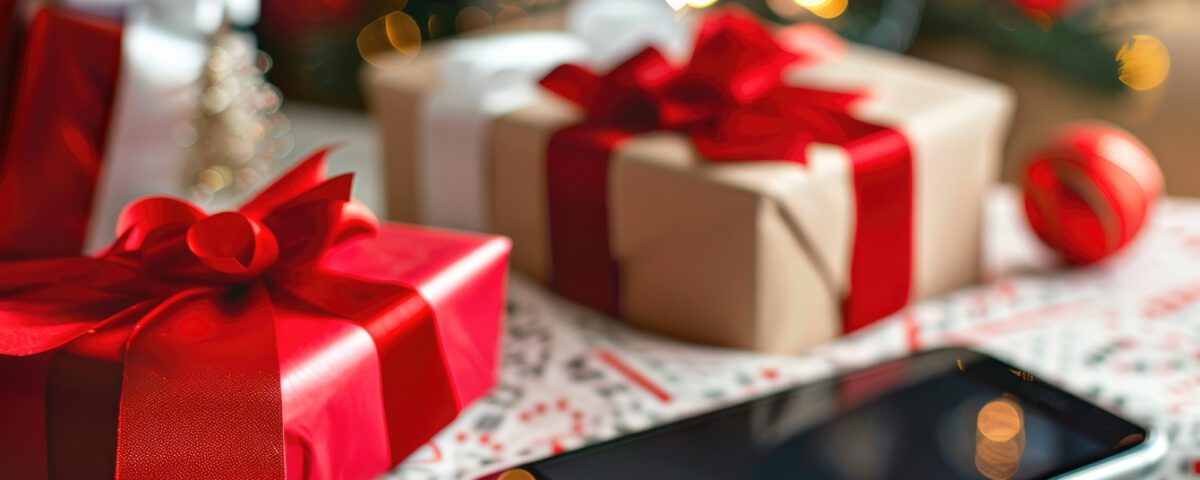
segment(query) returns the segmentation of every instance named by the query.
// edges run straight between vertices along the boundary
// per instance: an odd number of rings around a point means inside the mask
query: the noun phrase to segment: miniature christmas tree
[[[269,58],[251,46],[248,36],[225,28],[213,36],[211,50],[200,80],[200,109],[193,122],[194,140],[189,147],[184,188],[197,203],[217,206],[232,202],[237,196],[251,190],[265,180],[273,161],[286,154],[290,147],[286,134],[288,129],[286,119],[278,111],[281,101],[278,91],[264,80],[264,73],[269,67]]]

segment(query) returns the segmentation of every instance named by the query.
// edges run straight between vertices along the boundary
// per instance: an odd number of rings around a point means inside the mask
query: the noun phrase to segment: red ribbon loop
[[[542,86],[585,109],[585,124],[618,128],[633,133],[661,130],[679,131],[690,136],[701,154],[713,161],[780,159],[804,163],[804,147],[813,141],[840,143],[879,127],[864,124],[848,114],[851,104],[863,96],[858,93],[826,91],[785,85],[782,72],[804,58],[780,45],[773,36],[746,12],[729,9],[706,18],[700,29],[691,59],[682,66],[674,66],[655,48],[649,47],[600,77],[576,65],[562,65],[542,79]]]
[[[852,155],[880,154],[892,168],[861,169],[857,166],[878,164],[870,158],[853,158],[856,189],[869,184],[872,192],[857,191],[857,229],[851,269],[851,292],[845,309],[847,330],[855,329],[902,307],[907,301],[911,268],[911,160],[905,139],[892,129],[859,121],[849,113],[853,103],[864,96],[856,92],[837,92],[790,86],[783,82],[783,72],[808,58],[786,48],[748,13],[739,9],[727,9],[704,18],[689,62],[675,67],[657,50],[649,47],[602,76],[575,65],[562,65],[544,77],[540,85],[584,109],[585,121],[561,131],[551,139],[547,159],[550,218],[552,285],[564,294],[608,313],[618,314],[619,271],[607,239],[607,166],[611,151],[627,136],[653,131],[675,131],[687,135],[704,159],[717,162],[777,160],[806,164],[806,148],[814,142],[844,145],[877,134],[899,137],[896,141],[879,137],[888,150],[899,144],[898,154],[874,152],[869,148],[848,148]],[[883,282],[869,280],[875,267],[890,273]],[[876,201],[894,206],[878,207]]]
[[[124,328],[124,367],[116,473],[123,478],[190,478],[179,460],[188,459],[196,478],[205,477],[205,465],[218,465],[240,478],[283,478],[283,439],[273,298],[280,297],[290,304],[366,323],[382,310],[400,305],[418,321],[425,322],[431,314],[427,304],[407,285],[369,281],[325,270],[321,262],[331,247],[376,232],[379,221],[361,204],[350,200],[351,175],[325,180],[326,149],[306,159],[238,210],[210,215],[183,201],[160,197],[144,198],[127,207],[118,221],[119,239],[101,256],[23,261],[0,264],[0,355],[29,355],[54,350],[88,333],[110,334],[109,326]],[[394,334],[369,330],[377,345],[387,346]],[[387,398],[384,411],[394,412],[398,400]]]
[[[279,251],[275,236],[268,228],[258,221],[236,212],[222,212],[199,221],[188,229],[186,240],[190,252],[194,255],[205,265],[216,271],[238,277],[252,277],[260,274],[277,259]]]

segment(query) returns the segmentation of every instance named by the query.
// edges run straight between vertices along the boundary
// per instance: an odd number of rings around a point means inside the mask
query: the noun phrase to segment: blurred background
[[[456,37],[482,35],[495,30],[562,30],[567,22],[599,50],[618,50],[635,38],[613,39],[597,4],[617,8],[644,23],[640,28],[686,44],[680,32],[703,12],[734,3],[777,25],[819,25],[852,41],[924,59],[1002,82],[1017,92],[1017,109],[1004,153],[1003,179],[1019,179],[1026,160],[1061,126],[1073,120],[1101,120],[1128,130],[1155,154],[1164,172],[1167,195],[1200,197],[1200,170],[1192,156],[1200,147],[1200,136],[1191,131],[1200,123],[1200,65],[1200,2],[1189,0],[177,0],[0,0],[0,70],[20,75],[0,75],[0,92],[16,91],[18,76],[39,74],[56,81],[25,84],[21,95],[0,95],[0,131],[11,128],[18,109],[56,105],[85,126],[93,153],[128,159],[108,164],[102,180],[94,169],[80,168],[75,174],[102,192],[79,191],[70,208],[84,219],[92,196],[107,200],[97,208],[96,226],[113,222],[122,205],[140,195],[186,192],[192,201],[214,209],[231,206],[299,155],[329,144],[343,145],[331,168],[361,173],[355,194],[385,216],[382,139],[411,143],[404,132],[380,128],[371,114],[395,109],[371,104],[364,95],[363,72],[418,79],[440,46]],[[42,52],[55,62],[22,61],[27,23],[40,11],[59,29],[80,36]],[[30,156],[74,153],[41,151],[58,147],[0,136],[0,147]],[[122,28],[137,35],[136,48],[120,51]],[[77,225],[66,238],[80,237],[84,228]],[[80,103],[101,107],[91,110],[71,109]],[[105,240],[99,235],[88,242],[98,246]],[[123,88],[137,95],[117,94]]]
[[[1017,177],[1022,161],[1056,126],[1073,119],[1100,119],[1128,129],[1150,147],[1164,167],[1168,195],[1200,196],[1200,166],[1192,157],[1200,148],[1200,135],[1193,133],[1200,120],[1200,63],[1200,3],[1189,0],[664,0],[681,16],[734,1],[775,23],[820,22],[850,40],[904,53],[992,78],[1012,86],[1018,94],[1018,108],[1006,154],[1004,174],[1007,181]],[[395,58],[412,58],[441,39],[505,25],[522,26],[552,15],[567,2],[558,0],[263,0],[261,20],[252,28],[261,47],[275,62],[267,78],[282,90],[287,101],[283,110],[294,118],[296,148],[303,150],[333,139],[349,140],[357,158],[375,158],[368,120],[352,113],[365,108],[358,77],[364,64],[382,66],[369,68],[405,68]],[[339,118],[305,131],[305,118]]]
[[[955,239],[963,268],[948,268],[938,292],[975,281],[975,258],[983,258],[985,285],[891,318],[868,342],[856,340],[823,352],[838,367],[945,343],[990,345],[1053,372],[1068,372],[1074,388],[1174,426],[1191,413],[1200,374],[1195,308],[1200,286],[1191,263],[1200,258],[1200,203],[1172,202],[1141,254],[1088,269],[1069,267],[1034,244],[1033,232],[1073,262],[1085,265],[1130,244],[1158,200],[1157,175],[1135,138],[1145,143],[1161,163],[1169,196],[1200,197],[1200,168],[1192,154],[1200,149],[1200,65],[1200,0],[0,0],[0,69],[0,181],[0,260],[103,251],[113,240],[120,210],[140,195],[182,194],[210,211],[233,207],[292,162],[323,146],[337,145],[330,173],[356,172],[354,196],[382,218],[436,224],[431,206],[469,206],[476,229],[514,237],[513,267],[526,276],[514,284],[514,331],[534,324],[511,344],[523,353],[505,357],[506,367],[530,372],[529,398],[512,401],[566,402],[541,395],[579,395],[581,408],[612,407],[604,435],[636,429],[722,397],[708,388],[722,381],[730,392],[750,393],[747,386],[811,378],[781,376],[772,363],[739,363],[724,376],[712,375],[713,361],[606,327],[604,321],[543,300],[531,282],[553,278],[547,196],[519,180],[537,179],[550,133],[529,126],[562,112],[547,108],[503,131],[483,128],[536,90],[533,80],[585,50],[590,69],[633,39],[620,28],[644,21],[669,41],[705,12],[735,4],[776,25],[812,25],[816,48],[839,48],[829,31],[856,42],[986,77],[1010,86],[1018,99],[1001,166],[1004,180],[1017,182],[1028,159],[1055,138],[1091,165],[1055,171],[1058,152],[1039,158],[1043,183],[1027,182],[1032,214],[1022,218],[1014,191],[1005,192],[997,220],[949,222],[932,236],[899,232],[916,239]],[[687,251],[643,270],[699,279],[691,290],[649,276],[638,285],[663,318],[698,331],[738,322],[696,322],[695,312],[713,312],[710,302],[761,322],[770,313],[792,314],[756,292],[805,301],[813,290],[827,296],[821,329],[764,322],[806,343],[851,330],[835,312],[847,288],[825,272],[804,232],[784,220],[734,225],[730,218],[755,218],[736,208],[727,216],[695,208],[678,219],[667,209],[645,218],[675,231],[657,251]],[[608,386],[626,384],[589,373],[594,366],[631,377],[613,351],[681,379],[677,404],[626,407]],[[942,129],[936,145],[979,144],[990,168],[996,129],[1009,104],[989,86],[998,106],[993,111],[940,109],[920,119]],[[971,149],[938,158],[938,187],[955,187],[928,204],[960,206],[967,218],[985,200],[970,182]],[[569,41],[560,53],[551,48],[478,48],[483,42],[458,42],[475,56],[464,62],[447,41],[503,30],[560,30]],[[493,402],[462,423],[473,433],[508,417],[512,437],[523,436],[528,414],[515,403]],[[729,255],[724,240],[708,242],[728,222],[740,245],[799,244],[781,262],[766,254]],[[851,223],[817,216],[816,227],[852,268]],[[526,168],[495,168],[489,142],[515,133],[546,135],[507,143]],[[1103,127],[1051,135],[1072,120],[1099,120],[1130,131],[1129,137]],[[1200,475],[1199,437],[1177,450],[1188,474]],[[904,87],[955,88],[927,67]],[[516,209],[495,202],[493,184],[530,195]],[[800,290],[773,269],[803,273],[827,288]],[[583,273],[618,272],[610,242],[598,242],[602,268]],[[711,293],[749,277],[753,286],[732,299]],[[480,462],[511,452],[480,441]],[[494,223],[496,212],[512,212],[515,235]],[[918,247],[915,258],[948,258],[947,249]],[[888,261],[902,257],[895,237],[886,237]],[[674,303],[646,285],[676,287]],[[571,418],[571,438],[584,442],[579,416]],[[765,205],[716,194],[713,203]],[[984,238],[985,250],[972,247],[983,230],[1005,233]],[[596,14],[598,4],[623,14],[617,19]],[[912,262],[879,271],[919,271]],[[724,190],[694,189],[687,200]],[[1168,432],[1200,432],[1192,422]],[[454,469],[471,459],[446,455]],[[577,170],[577,177],[601,178],[591,170]],[[906,193],[909,176],[893,176]],[[884,283],[873,294],[900,290]],[[589,229],[580,239],[606,238]],[[718,266],[692,264],[714,257]],[[618,284],[596,274],[598,285]],[[609,229],[602,209],[596,223]],[[556,437],[546,446],[563,451]],[[609,195],[604,183],[592,193]]]

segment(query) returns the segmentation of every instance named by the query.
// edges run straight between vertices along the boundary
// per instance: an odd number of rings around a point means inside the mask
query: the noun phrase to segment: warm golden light
[[[825,19],[832,19],[841,15],[846,9],[848,5],[848,0],[792,0],[798,5],[808,10],[818,17]]]
[[[510,470],[502,474],[497,480],[535,480],[532,474],[525,470],[521,469],[513,469],[515,470]]]
[[[431,38],[435,38],[442,35],[441,21],[441,17],[437,14],[432,14],[427,20],[427,30]]]
[[[493,18],[487,11],[482,8],[476,6],[473,6],[462,9],[458,13],[455,20],[456,29],[459,33],[485,27],[493,24]]]
[[[801,7],[795,0],[766,0],[766,6],[774,13],[783,19],[794,20],[798,18],[808,10]]]
[[[218,191],[228,186],[232,181],[232,173],[229,168],[222,165],[215,165],[200,172],[197,176],[198,183],[207,187],[213,191]]]
[[[1144,435],[1140,434],[1132,434],[1123,438],[1116,446],[1118,448],[1136,444],[1141,443],[1145,439]]]
[[[1018,471],[1025,444],[1025,436],[1023,426],[1023,414],[1019,406],[1010,400],[1002,398],[987,403],[978,413],[977,422],[975,465],[980,474],[991,480],[1005,480],[1013,477]]]
[[[992,441],[1007,441],[1017,435],[1022,429],[1022,418],[1018,407],[1013,403],[1003,400],[998,400],[987,403],[979,412],[977,422],[979,432]]]
[[[713,5],[718,0],[687,0],[686,4],[691,7],[699,9],[707,7]]]
[[[499,10],[496,15],[496,22],[511,25],[520,25],[525,27],[529,27],[532,21],[529,13],[519,6],[518,5],[501,5]]]
[[[1009,369],[1010,373],[1011,373],[1025,381],[1029,382],[1033,382],[1035,378],[1032,374],[1021,370],[1015,369]]]
[[[1012,478],[1019,468],[1022,451],[1022,445],[1014,440],[1004,442],[997,442],[985,441],[977,444],[975,463],[979,473],[990,480],[1006,480]]]
[[[1126,85],[1135,90],[1143,91],[1152,89],[1163,83],[1167,77],[1170,69],[1170,58],[1168,50],[1160,40],[1150,35],[1134,35],[1130,40],[1126,42],[1118,52],[1116,58],[1120,64],[1119,73],[1119,80]]]
[[[357,45],[361,56],[368,62],[375,66],[392,65],[402,65],[413,58],[419,52],[421,44],[421,35],[419,27],[413,18],[401,12],[396,11],[376,19],[364,27],[359,33],[357,40]],[[383,61],[388,58],[395,59],[389,62]]]

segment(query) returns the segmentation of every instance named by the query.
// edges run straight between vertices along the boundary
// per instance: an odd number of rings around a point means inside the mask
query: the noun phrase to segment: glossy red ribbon
[[[848,108],[863,95],[790,86],[783,82],[783,70],[808,59],[781,46],[753,17],[741,10],[726,10],[704,18],[691,59],[683,66],[675,66],[651,46],[601,77],[577,65],[562,65],[543,78],[542,86],[586,110],[586,120],[557,132],[550,140],[547,153],[547,177],[551,244],[552,286],[566,296],[611,314],[619,313],[619,267],[609,245],[608,172],[612,151],[632,135],[653,131],[675,131],[687,135],[704,158],[717,162],[776,160],[805,164],[807,145],[817,142],[842,145],[851,155],[856,199],[856,226],[850,273],[850,292],[844,302],[844,330],[852,331],[901,308],[908,301],[912,261],[913,166],[907,141],[900,132],[853,118]]]
[[[108,133],[120,67],[122,28],[120,22],[90,17],[51,7],[39,9],[29,24],[21,42],[9,34],[9,40],[22,44],[14,71],[3,70],[0,87],[12,89],[12,96],[0,106],[9,109],[7,125],[0,121],[0,160],[0,259],[76,255],[81,252]]]
[[[351,199],[351,174],[325,180],[324,150],[311,156],[238,210],[210,215],[183,201],[160,197],[145,198],[128,206],[119,219],[119,239],[103,255],[0,263],[0,355],[31,355],[54,350],[89,335],[123,335],[123,379],[118,423],[116,475],[121,478],[214,478],[214,472],[226,472],[238,478],[275,479],[284,478],[284,438],[276,332],[275,304],[361,322],[383,357],[393,342],[410,333],[404,325],[428,324],[433,312],[411,286],[372,281],[326,270],[322,261],[329,248],[374,233],[378,222],[365,207]],[[384,360],[381,364],[389,432],[401,432],[404,426],[397,423],[412,394],[389,385],[388,379],[411,375],[412,368]],[[408,445],[393,445],[393,455],[402,458]]]

